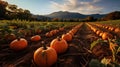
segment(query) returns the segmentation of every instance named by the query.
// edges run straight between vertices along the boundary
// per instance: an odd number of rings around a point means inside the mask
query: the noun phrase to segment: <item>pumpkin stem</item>
[[[59,36],[57,37],[58,41],[61,41]]]
[[[18,37],[17,39],[19,42],[20,38],[20,37]]]
[[[47,48],[44,41],[41,42],[44,50],[48,49]]]

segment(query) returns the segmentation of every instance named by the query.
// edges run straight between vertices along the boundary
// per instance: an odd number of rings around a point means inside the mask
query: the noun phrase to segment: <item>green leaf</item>
[[[89,67],[107,67],[105,65],[100,62],[96,59],[92,59],[89,64]]]
[[[120,52],[120,47],[118,47],[117,52],[117,53]]]
[[[104,40],[100,39],[97,40],[92,42],[91,45],[90,50],[92,50],[94,46],[101,42],[106,42]]]
[[[104,65],[110,64],[111,60],[112,59],[107,59],[104,57],[101,61],[101,63],[106,64]]]
[[[120,38],[119,38],[114,41],[120,46]]]

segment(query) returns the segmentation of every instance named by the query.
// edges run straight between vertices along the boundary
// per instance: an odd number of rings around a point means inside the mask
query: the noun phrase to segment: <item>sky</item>
[[[14,4],[18,6],[18,8],[21,8],[29,10],[31,13],[35,14],[44,15],[59,11],[63,11],[76,12],[83,14],[96,14],[100,13],[98,14],[103,14],[115,11],[120,11],[120,0],[4,0],[2,1],[6,1],[10,4]]]

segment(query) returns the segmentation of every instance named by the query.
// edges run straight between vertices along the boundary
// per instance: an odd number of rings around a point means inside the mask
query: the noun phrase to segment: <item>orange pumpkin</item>
[[[50,37],[54,35],[53,34],[49,32],[48,31],[45,35],[46,37]]]
[[[38,34],[40,34],[42,30],[38,29],[34,31]]]
[[[102,32],[98,35],[101,36],[103,35],[103,32]]]
[[[71,41],[72,39],[72,35],[69,33],[65,34],[63,34],[62,36],[62,40],[63,39],[67,41]]]
[[[67,50],[68,46],[67,42],[63,39],[59,38],[55,38],[57,39],[52,40],[50,44],[50,47],[54,48],[58,54],[61,53],[63,53]]]
[[[59,27],[59,31],[63,31],[64,29],[64,27],[60,28]]]
[[[114,32],[115,30],[115,33],[120,33],[120,28],[115,28]]]
[[[28,44],[27,40],[23,38],[19,38],[21,39],[16,39],[11,42],[10,44],[10,48],[16,51],[22,50],[26,48]]]
[[[5,39],[10,40],[14,40],[16,38],[15,34],[11,33],[12,34],[5,34]]]
[[[56,49],[54,49],[50,47],[45,47],[47,48],[41,47],[37,49],[34,53],[34,62],[40,67],[49,67],[54,64],[57,60],[57,54],[55,50]]]
[[[23,29],[21,29],[17,32],[22,34],[24,35],[27,35],[27,32]]]
[[[94,28],[93,27],[93,31],[96,32],[98,30]]]
[[[31,37],[31,41],[37,41],[41,40],[41,36],[37,35]]]
[[[74,33],[71,31],[68,32],[73,36],[74,36]]]
[[[106,40],[110,38],[110,39],[114,37],[109,33],[105,32],[102,34],[102,39]]]
[[[99,35],[101,31],[99,30],[95,32],[97,33],[95,34]]]

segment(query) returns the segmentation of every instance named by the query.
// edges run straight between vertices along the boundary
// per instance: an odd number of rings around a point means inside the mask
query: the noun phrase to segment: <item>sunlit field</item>
[[[105,21],[97,22],[39,22],[35,21],[29,22],[31,21],[11,20],[12,21],[6,20],[2,20],[0,24],[0,50],[1,48],[0,55],[0,64],[3,66],[7,66],[7,67],[11,66],[15,67],[14,66],[18,67],[21,66],[28,67],[47,66],[57,67],[66,66],[72,66],[79,67],[77,66],[83,67],[83,66],[87,67],[88,66],[92,67],[96,65],[104,66],[108,65],[110,66],[115,65],[115,67],[119,67],[120,59],[120,46],[119,48],[120,42],[119,38],[120,36],[120,20]],[[48,47],[52,48],[55,50],[50,53],[47,52],[48,48]],[[40,50],[45,51],[44,54],[40,52],[42,51]],[[47,58],[45,61],[44,58]],[[56,51],[55,52],[55,53],[52,52]],[[48,63],[52,62],[51,63],[51,64]],[[55,57],[50,57],[53,56]]]
[[[120,6],[120,0],[0,0],[0,67],[120,67]]]

